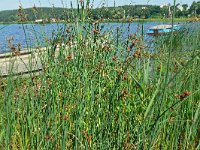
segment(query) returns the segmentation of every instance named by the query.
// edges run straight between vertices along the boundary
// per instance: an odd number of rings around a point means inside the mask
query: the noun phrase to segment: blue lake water
[[[22,48],[27,48],[31,47],[44,46],[45,40],[50,39],[53,37],[53,33],[57,32],[65,25],[61,24],[48,24],[44,25],[38,24],[28,24],[24,25],[18,24],[12,24],[10,25],[0,25],[0,53],[2,53],[10,51],[10,49],[8,45],[8,40],[12,38],[12,44],[16,46],[20,43]],[[122,29],[122,32],[123,36],[127,36],[128,34],[132,34],[138,31],[138,28],[141,28],[142,24],[140,23],[130,23],[132,24],[126,23],[102,23],[101,26],[104,26],[102,32],[105,32],[113,30],[115,32],[118,28]],[[144,30],[144,34],[145,34],[149,27],[160,24],[162,24],[163,23],[150,22],[149,23],[145,23],[143,24]],[[145,35],[145,39],[152,38],[146,35]]]

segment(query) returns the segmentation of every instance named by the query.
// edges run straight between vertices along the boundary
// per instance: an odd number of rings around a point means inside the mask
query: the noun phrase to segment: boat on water
[[[151,27],[148,29],[147,34],[151,36],[156,36],[168,34],[172,32],[177,32],[181,30],[181,25],[169,25],[161,24],[163,25],[159,25]]]

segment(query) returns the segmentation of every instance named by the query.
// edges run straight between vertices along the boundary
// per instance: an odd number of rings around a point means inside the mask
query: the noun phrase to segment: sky
[[[34,6],[34,3],[36,7],[53,7],[51,6],[60,7],[70,7],[70,2],[72,1],[75,7],[77,0],[0,0],[0,11],[3,10],[19,9],[18,8],[21,2],[23,8],[29,8]],[[173,4],[173,0],[115,0],[116,7],[117,6],[127,5],[131,4],[133,5],[142,4],[146,4],[159,5],[166,4],[170,3]],[[91,0],[89,1],[94,1],[94,7],[100,7],[104,3],[109,6],[114,6],[114,0]],[[192,0],[176,0],[177,3],[179,3],[191,5],[191,3],[194,1]]]

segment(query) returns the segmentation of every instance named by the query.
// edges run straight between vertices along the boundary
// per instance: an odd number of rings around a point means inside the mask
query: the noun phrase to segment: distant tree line
[[[96,18],[103,18],[118,19],[131,17],[136,18],[165,18],[169,17],[170,10],[173,11],[174,7],[169,4],[167,5],[160,6],[150,5],[130,5],[115,7],[108,7],[98,8],[93,10],[93,17]],[[175,17],[179,18],[182,17],[199,16],[200,14],[200,1],[196,2],[194,1],[190,7],[186,4],[182,4],[182,6],[179,2],[175,7]]]
[[[170,9],[172,11],[174,7],[169,5],[158,6],[152,5],[124,5],[126,6],[112,7],[104,7],[92,9],[89,17],[92,19],[120,19],[127,18],[125,19],[132,18],[165,18],[169,17],[170,13]],[[32,8],[17,10],[0,11],[0,22],[15,22],[20,21],[20,17],[23,15],[27,19],[23,21],[34,21],[38,19],[44,19],[49,21],[53,18],[57,20],[67,20],[74,19],[74,16],[77,16],[79,10],[75,9],[59,8],[48,8],[42,7],[44,8],[38,8],[34,7]],[[200,14],[200,1],[196,2],[194,1],[190,7],[186,4],[177,4],[175,7],[176,12],[175,13],[175,17],[179,18],[182,17],[199,16]],[[20,15],[19,13],[20,10]]]
[[[46,20],[53,18],[61,20],[65,20],[72,16],[72,11],[71,13],[70,9],[60,8],[49,8],[43,7],[45,8],[33,8],[23,9],[23,10],[21,14],[19,14],[19,10],[14,10],[0,11],[0,22],[15,22],[19,21],[23,14],[26,19],[25,21],[34,21],[38,19],[48,19]]]

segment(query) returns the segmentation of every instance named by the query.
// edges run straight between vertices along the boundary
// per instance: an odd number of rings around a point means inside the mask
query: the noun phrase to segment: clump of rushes
[[[159,37],[154,40],[154,46],[153,50],[148,47],[149,43],[145,43],[143,35],[140,34],[140,30],[136,33],[131,33],[130,24],[128,29],[130,33],[128,37],[124,37],[123,32],[128,28],[112,28],[104,30],[102,25],[110,26],[106,24],[102,24],[90,17],[92,12],[89,0],[85,1],[76,1],[79,5],[77,9],[70,9],[77,20],[73,19],[73,23],[64,24],[61,28],[58,25],[58,30],[50,42],[46,40],[47,49],[47,53],[41,53],[40,57],[43,67],[43,72],[40,74],[31,74],[25,77],[9,77],[5,79],[1,79],[2,85],[0,93],[0,149],[55,149],[59,150],[70,149],[156,149],[189,149],[194,150],[200,148],[200,135],[199,131],[200,123],[200,81],[199,40],[200,34],[199,30],[181,38],[183,36],[177,36],[182,44],[179,46],[173,45],[173,34],[169,37]],[[166,39],[171,44],[166,44]],[[20,14],[24,13],[20,9]]]
[[[12,52],[13,55],[20,55],[21,47],[21,43],[18,43],[16,48],[12,43],[12,42],[14,39],[13,35],[12,38],[11,36],[8,40],[8,47],[9,47],[11,52]]]
[[[186,91],[181,94],[177,94],[175,95],[176,97],[177,98],[181,100],[183,100],[188,97],[191,93],[192,92],[190,92],[186,90]]]
[[[18,10],[18,14],[17,15],[19,19],[17,20],[20,22],[27,22],[28,20],[27,19],[27,15],[24,10],[22,6],[23,5],[20,5]]]

